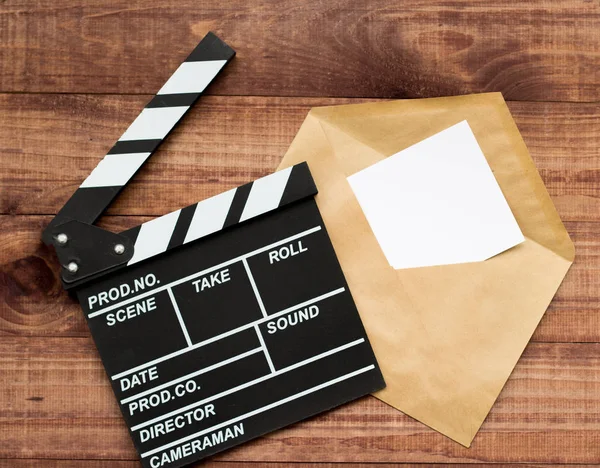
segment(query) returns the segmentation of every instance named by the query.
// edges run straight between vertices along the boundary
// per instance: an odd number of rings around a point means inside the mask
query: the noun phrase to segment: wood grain
[[[0,468],[131,468],[139,468],[140,464],[136,461],[114,460],[60,460],[38,459],[0,459]],[[239,462],[215,459],[191,465],[189,467],[199,467],[214,466],[218,468],[240,468],[248,466],[272,468],[282,468],[292,466],[299,468],[365,468],[373,465],[368,463],[317,463],[261,462]],[[394,467],[409,468],[547,468],[557,466],[553,464],[521,463],[422,463],[398,464],[378,463],[376,468],[390,468]],[[571,465],[561,463],[560,468],[592,468],[598,465],[585,464]]]
[[[460,0],[433,2],[426,0],[389,1],[309,0],[218,1],[170,0],[150,3],[139,0],[63,0],[56,2],[21,0],[4,0],[0,5],[0,92],[154,93],[204,34],[212,29],[236,49],[239,57],[211,93],[234,95],[377,97],[425,97],[487,91],[502,91],[508,100],[600,101],[600,5],[597,0],[530,0],[522,3],[509,0]]]
[[[63,290],[58,275],[60,267],[53,252],[40,241],[41,230],[51,218],[40,216],[0,216],[0,335],[33,336],[58,336],[87,337],[89,332],[78,303]],[[588,222],[569,222],[565,225],[576,245],[577,257],[533,337],[533,341],[566,342],[600,342],[600,224]],[[105,216],[101,225],[116,232],[127,229],[150,219],[145,217]]]
[[[315,468],[357,468],[369,465],[429,468],[528,466],[573,468],[600,465],[600,3],[596,0],[442,0],[291,1],[144,0],[0,0],[0,468],[133,468],[140,465],[78,305],[61,288],[55,255],[38,240],[42,229],[199,39],[211,29],[237,49],[238,56],[201,102],[100,221],[103,226],[116,232],[266,174],[275,168],[311,107],[352,103],[379,98],[427,97],[502,90],[546,185],[577,248],[576,260],[484,425],[468,450],[369,396],[210,459],[207,464],[218,468],[308,466]]]
[[[114,460],[60,460],[38,459],[0,459],[0,468],[131,468],[139,468],[140,464],[136,461]],[[292,466],[299,468],[365,468],[373,465],[366,463],[317,463],[261,462],[239,462],[215,459],[191,465],[189,467],[198,467],[215,466],[219,468],[240,468],[248,466],[272,468],[282,468]],[[555,464],[511,463],[422,463],[398,464],[378,463],[376,468],[390,468],[394,467],[409,468],[546,468],[556,466]],[[561,464],[559,468],[592,468],[598,465],[583,464],[573,465]]]
[[[140,172],[108,212],[113,214],[160,215],[270,173],[278,164],[311,107],[361,102],[362,100],[311,98],[217,97],[210,96],[202,100]],[[60,95],[24,95],[2,94],[0,101],[0,214],[55,214],[136,116],[150,96]],[[512,103],[508,104],[563,220],[600,221],[600,104],[544,103]]]
[[[466,449],[371,397],[367,397],[284,430],[278,431],[214,458],[223,461],[348,462],[482,462],[597,463],[600,456],[600,344],[544,344],[529,345],[470,449]],[[135,459],[136,455],[93,344],[90,338],[42,338],[4,337],[0,342],[0,450],[0,458]]]

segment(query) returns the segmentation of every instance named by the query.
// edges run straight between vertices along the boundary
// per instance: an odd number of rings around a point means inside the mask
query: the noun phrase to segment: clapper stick
[[[54,226],[73,220],[88,224],[94,223],[140,168],[156,150],[222,69],[235,56],[235,51],[213,34],[209,32],[151,100],[101,161],[75,192],[51,222],[44,234],[44,239],[47,244],[53,243],[49,234]]]
[[[100,216],[140,168],[151,156],[226,64],[234,57],[235,51],[210,31],[145,107],[129,127],[61,209],[45,230],[42,237],[45,243],[63,247],[57,250],[63,267],[70,272],[70,276],[62,277],[68,281],[74,279],[74,273],[81,279],[89,273],[91,265],[96,270],[106,270],[113,262],[124,263],[130,255],[122,247],[129,247],[127,240],[112,236],[103,236],[99,228],[91,229],[81,225],[92,225]],[[105,243],[119,245],[117,256],[126,252],[126,256],[97,258],[82,271],[77,256],[72,248],[65,248],[67,243],[73,241],[67,229],[75,235],[92,237],[96,248]],[[57,226],[64,226],[64,231],[56,230]]]

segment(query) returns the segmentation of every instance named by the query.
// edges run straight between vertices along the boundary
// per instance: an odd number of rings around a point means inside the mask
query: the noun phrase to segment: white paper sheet
[[[466,120],[348,177],[348,181],[388,261],[393,268],[398,269],[483,261],[524,241],[521,231]]]

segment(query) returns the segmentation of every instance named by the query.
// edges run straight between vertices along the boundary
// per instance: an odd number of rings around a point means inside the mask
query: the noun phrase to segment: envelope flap
[[[528,238],[570,262],[574,259],[574,248],[505,103],[500,93],[483,94],[443,98],[382,102],[318,108],[312,110],[311,115],[320,121],[338,158],[344,161],[343,168],[350,175],[376,162],[378,155],[382,159],[406,148],[463,120],[468,121],[524,235]],[[352,157],[357,151],[361,152],[360,157]]]

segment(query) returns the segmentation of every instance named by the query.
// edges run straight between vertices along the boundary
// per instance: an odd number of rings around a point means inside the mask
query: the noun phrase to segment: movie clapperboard
[[[62,269],[63,285],[76,293],[144,467],[179,467],[383,388],[385,384],[313,196],[318,192],[306,163],[296,165],[117,234],[92,225],[164,139],[217,74],[234,57],[234,51],[210,32],[154,97],[52,221],[42,236],[45,242],[55,247]]]

